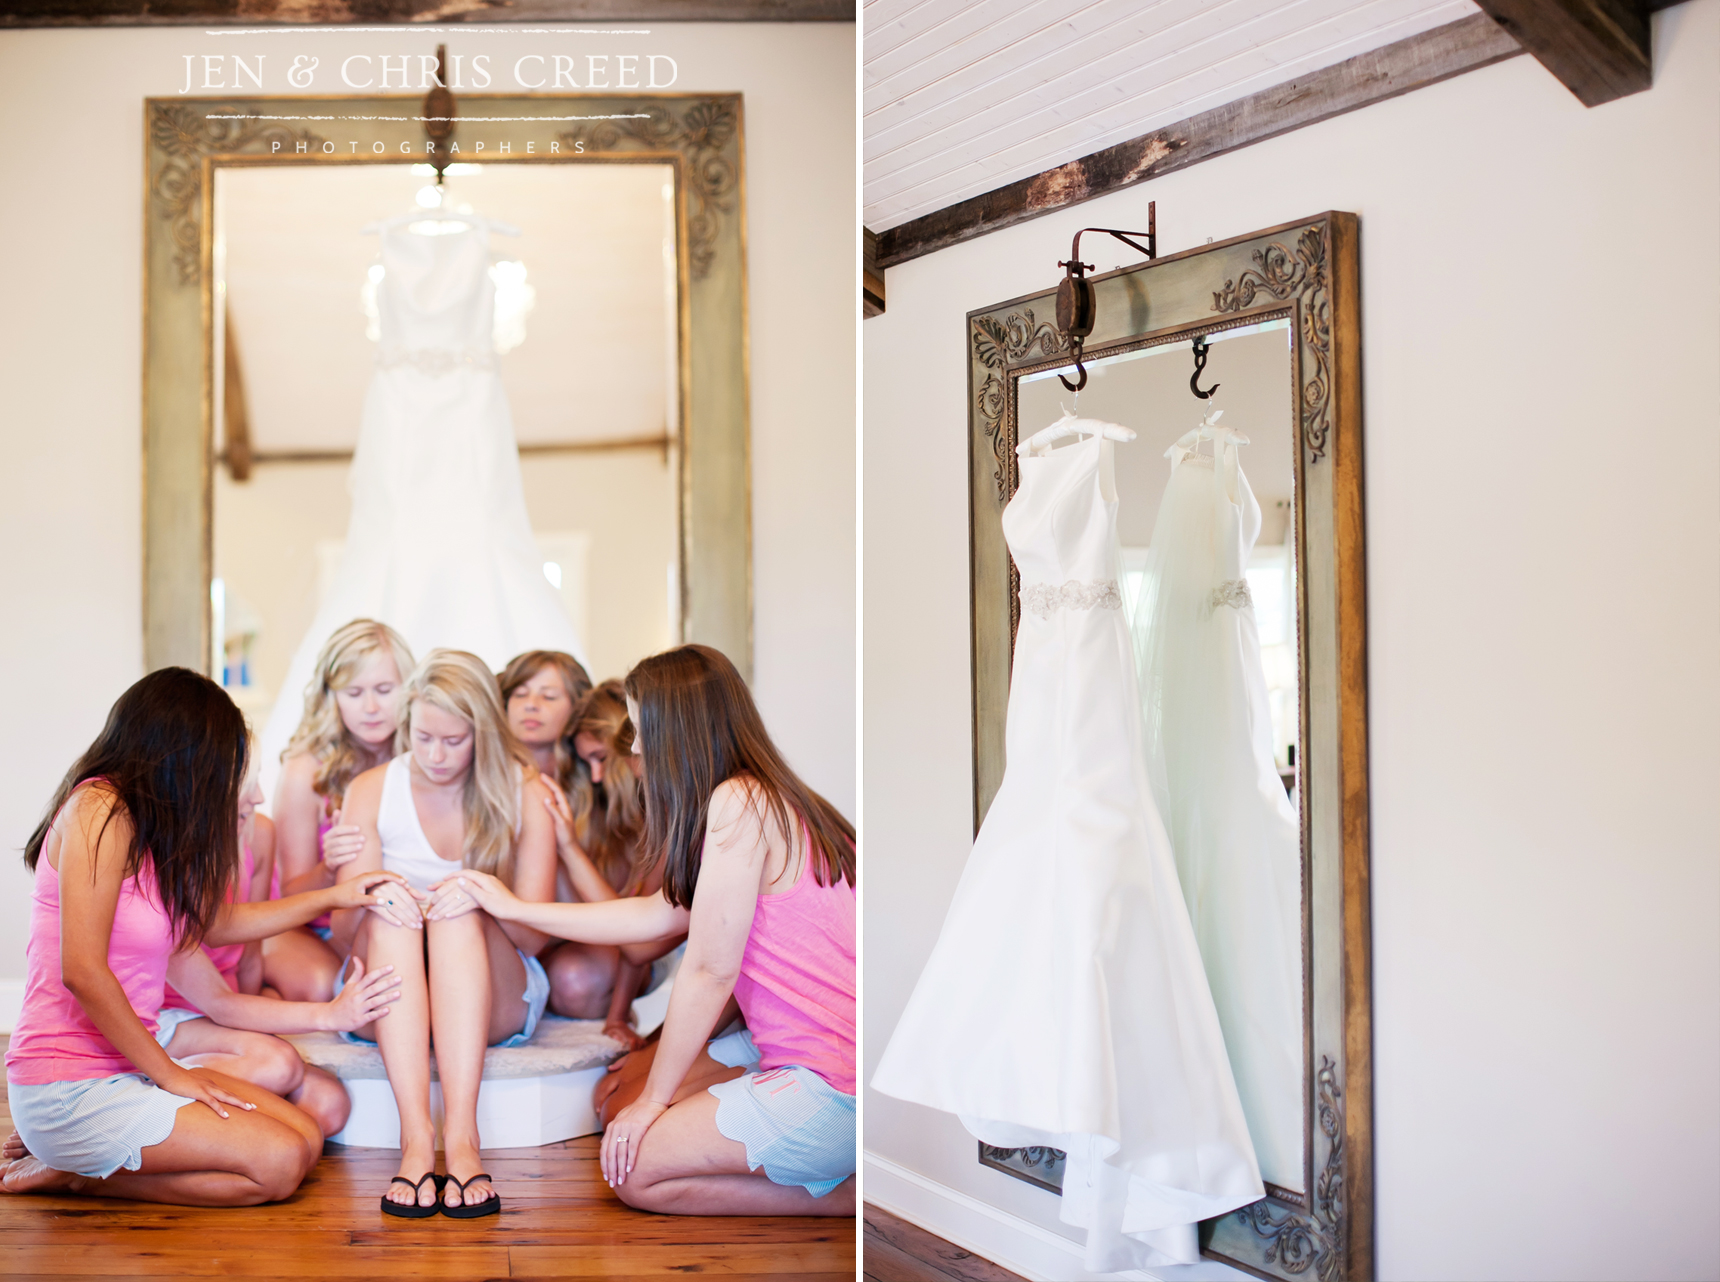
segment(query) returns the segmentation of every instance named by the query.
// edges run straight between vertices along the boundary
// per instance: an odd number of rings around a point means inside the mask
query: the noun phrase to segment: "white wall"
[[[183,53],[311,51],[322,58],[449,45],[493,51],[497,66],[537,47],[530,36],[437,36],[424,32],[279,37],[206,37],[199,29],[0,31],[0,115],[17,157],[0,211],[0,388],[0,668],[10,675],[0,686],[0,982],[22,976],[30,881],[16,856],[61,774],[96,732],[113,698],[142,672],[140,576],[140,363],[142,98],[175,94],[183,83]],[[756,693],[766,720],[794,767],[849,815],[855,811],[855,330],[858,312],[855,236],[854,29],[850,24],[661,24],[648,47],[678,60],[678,91],[741,91],[744,95],[751,332]]]
[[[1361,215],[1371,716],[1379,1267],[1382,1278],[1712,1278],[1720,1273],[1720,872],[1714,799],[1720,748],[1720,0],[1693,0],[1657,15],[1654,91],[1587,111],[1530,58],[1519,58],[888,271],[888,314],[865,323],[866,1051],[869,1075],[931,946],[971,841],[964,312],[1056,283],[1055,263],[1080,225],[1140,226],[1153,198],[1166,253],[1334,208]],[[870,1092],[864,1104],[874,1190],[940,1201],[902,1172],[955,1191],[969,1244],[990,1250],[1056,1230],[1054,1198],[976,1165],[973,1142],[953,1119]],[[985,1203],[1040,1226],[1026,1237],[974,1210]]]

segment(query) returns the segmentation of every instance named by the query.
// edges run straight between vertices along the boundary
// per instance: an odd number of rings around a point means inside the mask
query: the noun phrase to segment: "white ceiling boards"
[[[1471,0],[1049,0],[1004,4],[991,0],[871,0],[863,8],[864,223],[878,232],[1293,78],[1475,14]]]

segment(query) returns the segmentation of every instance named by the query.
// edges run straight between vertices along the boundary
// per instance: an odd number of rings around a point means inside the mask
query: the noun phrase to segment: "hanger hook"
[[[1193,342],[1193,351],[1195,367],[1189,382],[1190,389],[1194,396],[1203,400],[1208,400],[1216,393],[1220,385],[1215,382],[1210,389],[1203,391],[1198,385],[1198,380],[1204,371],[1209,353],[1209,348],[1205,334],[1196,336]]]
[[[1071,340],[1071,349],[1078,378],[1077,382],[1071,383],[1068,378],[1060,373],[1058,375],[1060,381],[1067,390],[1077,394],[1086,386],[1088,379],[1088,373],[1083,363],[1082,349],[1084,340],[1078,336]]]

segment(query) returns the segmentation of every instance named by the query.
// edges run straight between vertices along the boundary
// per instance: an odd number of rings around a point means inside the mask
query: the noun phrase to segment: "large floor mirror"
[[[1176,503],[1188,503],[1189,469],[1211,476],[1233,458],[1232,499],[1242,511],[1239,578],[1225,582],[1226,604],[1247,604],[1258,643],[1259,721],[1253,755],[1278,814],[1248,852],[1187,857],[1169,815],[1178,868],[1268,1197],[1201,1227],[1203,1253],[1268,1277],[1371,1278],[1373,1270],[1366,798],[1365,631],[1362,573],[1355,217],[1330,214],[1095,277],[1096,324],[1081,356],[1086,380],[1077,398],[1070,336],[1058,328],[1052,291],[970,314],[970,491],[973,551],[975,827],[1000,784],[1011,656],[1021,611],[1019,579],[1001,535],[1000,516],[1019,482],[1017,443],[1069,413],[1130,427],[1137,437],[1114,448],[1121,591],[1147,675],[1169,632],[1149,595],[1166,593],[1164,542],[1178,537]],[[1163,740],[1168,772],[1202,772],[1215,748],[1201,723],[1225,714],[1217,707],[1178,707],[1164,695]],[[1057,1151],[980,1148],[980,1162],[1055,1192],[1061,1183]]]
[[[178,99],[147,102],[144,640],[147,664],[197,666],[220,678],[259,726],[278,700],[297,700],[295,655],[343,572],[356,486],[410,483],[412,411],[398,410],[381,467],[371,444],[378,370],[448,358],[499,370],[510,444],[497,466],[519,469],[534,565],[571,625],[570,641],[599,681],[682,639],[714,644],[750,673],[750,569],[741,112],[739,96],[539,95],[462,102],[451,138],[431,139],[417,99]],[[421,241],[423,262],[442,264],[412,287],[435,292],[455,241],[472,241],[495,311],[481,342],[433,345],[391,331],[385,239]],[[410,514],[426,537],[451,538],[476,516],[451,503]]]
[[[213,661],[235,699],[260,716],[282,692],[293,650],[310,625],[343,553],[350,518],[349,473],[362,425],[367,386],[384,342],[376,294],[382,272],[377,235],[360,230],[417,207],[426,210],[412,235],[468,235],[466,226],[434,216],[442,208],[494,217],[521,232],[490,238],[496,336],[527,506],[546,580],[558,592],[592,673],[615,676],[680,637],[678,284],[672,167],[660,164],[556,165],[454,164],[439,185],[429,164],[227,167],[215,171],[213,288],[223,322],[216,330],[212,577]]]

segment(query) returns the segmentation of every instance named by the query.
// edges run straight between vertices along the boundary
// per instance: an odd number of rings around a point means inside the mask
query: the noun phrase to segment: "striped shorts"
[[[857,1164],[856,1129],[856,1097],[837,1090],[816,1073],[799,1065],[743,1074],[707,1089],[719,1102],[715,1121],[720,1134],[745,1145],[748,1168],[755,1171],[762,1166],[767,1177],[776,1184],[804,1186],[814,1197],[823,1197],[855,1173]]]
[[[140,1073],[123,1073],[107,1077],[40,1084],[8,1083],[8,1100],[14,1126],[32,1155],[53,1169],[103,1179],[122,1169],[137,1171],[142,1163],[142,1149],[165,1141],[173,1131],[178,1109],[195,1101],[165,1092]]]

